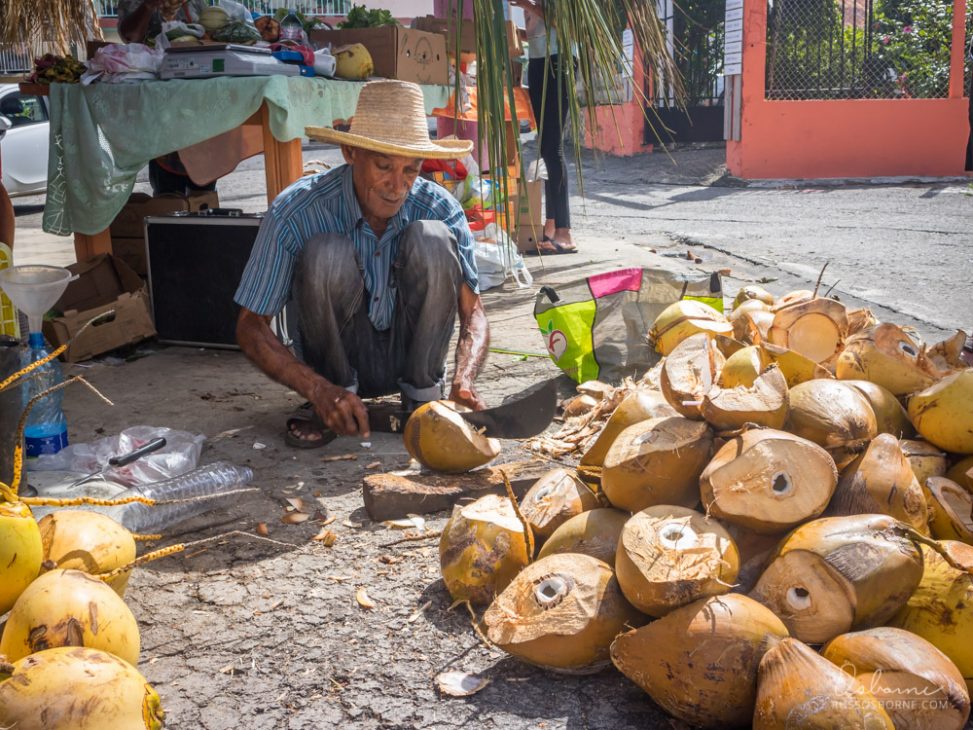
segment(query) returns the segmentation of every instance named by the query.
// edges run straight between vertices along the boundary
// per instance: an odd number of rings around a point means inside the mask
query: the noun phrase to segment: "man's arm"
[[[326,426],[337,433],[345,435],[359,434],[367,438],[369,434],[368,413],[360,398],[341,387],[333,384],[295,357],[276,337],[270,327],[271,317],[257,314],[245,308],[241,308],[236,331],[238,343],[246,356],[262,371],[272,379],[294,390],[310,401]]]
[[[455,355],[455,372],[453,376],[450,394],[450,400],[466,405],[475,410],[481,410],[486,407],[474,386],[474,382],[487,356],[489,341],[489,326],[480,297],[467,285],[461,283],[458,304],[460,327],[458,342]]]

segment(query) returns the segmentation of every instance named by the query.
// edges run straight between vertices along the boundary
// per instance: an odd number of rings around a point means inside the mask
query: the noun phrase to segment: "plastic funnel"
[[[0,286],[18,309],[27,315],[30,332],[41,332],[43,316],[58,300],[74,276],[67,268],[44,265],[23,265],[8,268],[0,271]]]

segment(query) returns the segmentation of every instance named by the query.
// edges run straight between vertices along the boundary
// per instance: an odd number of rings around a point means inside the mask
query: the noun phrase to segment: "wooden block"
[[[425,514],[449,509],[459,500],[465,498],[474,499],[489,493],[505,494],[501,469],[506,473],[511,482],[515,495],[519,498],[544,474],[557,466],[549,462],[536,460],[512,462],[496,466],[487,467],[463,474],[448,475],[425,472],[410,474],[406,476],[384,473],[365,475],[363,482],[363,496],[365,508],[372,520],[377,521],[403,518],[410,514]]]

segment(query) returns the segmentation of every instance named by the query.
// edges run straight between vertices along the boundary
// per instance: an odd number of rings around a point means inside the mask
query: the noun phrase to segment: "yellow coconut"
[[[335,76],[342,79],[360,81],[366,79],[374,73],[374,62],[366,46],[360,43],[338,47],[334,52],[336,63]]]
[[[930,529],[933,537],[938,540],[957,540],[973,546],[973,493],[947,478],[934,476],[927,479],[924,484],[924,493],[930,513]]]
[[[900,439],[909,439],[915,435],[915,431],[903,406],[893,394],[878,384],[863,380],[843,380],[842,382],[854,388],[869,402],[876,417],[878,433],[889,433]]]
[[[576,471],[563,468],[557,468],[545,474],[532,486],[521,501],[520,505],[521,513],[527,520],[536,538],[545,539],[551,535],[555,529],[572,517],[599,506],[598,498],[578,476]]]
[[[718,381],[725,359],[708,334],[695,334],[680,342],[662,364],[659,388],[671,406],[682,415],[691,418],[699,418],[703,397]]]
[[[785,432],[769,429],[748,430],[726,443],[716,454],[700,476],[700,493],[707,513],[727,522],[764,534],[777,534],[821,514],[827,506],[837,484],[838,474],[833,460],[825,450],[812,442]]]
[[[820,518],[800,526],[784,539],[750,595],[780,616],[792,636],[812,644],[823,643],[842,633],[883,624],[903,606],[921,579],[923,570],[922,554],[904,532],[908,528],[887,515],[856,515],[858,516]]]
[[[617,437],[628,426],[653,418],[678,415],[677,411],[671,407],[660,391],[643,388],[638,388],[623,399],[609,418],[594,442],[587,450],[579,463],[583,466],[602,466],[606,455]]]
[[[914,340],[898,326],[890,323],[883,323],[850,337],[836,363],[836,376],[842,380],[867,380],[878,384],[897,396],[905,395],[928,387],[935,381],[922,367],[921,361],[922,353],[921,345]]]
[[[759,376],[771,362],[770,356],[763,350],[756,346],[747,346],[727,358],[720,375],[719,384],[722,388],[751,387]]]
[[[921,581],[901,610],[890,619],[889,625],[908,630],[927,640],[949,657],[962,674],[969,692],[973,693],[973,627],[973,547],[964,543],[946,540],[940,543],[953,560],[967,570],[962,571],[949,565],[943,557],[927,546],[922,547],[924,566]]]
[[[819,364],[829,365],[836,359],[842,348],[848,332],[848,324],[846,308],[841,303],[831,299],[820,297],[782,307],[775,307],[775,317],[768,333],[768,340],[772,343],[798,353]]]
[[[654,322],[649,334],[650,341],[654,343],[656,350],[663,355],[669,355],[678,344],[691,335],[702,332],[712,335],[718,334],[731,335],[733,328],[724,315],[708,305],[695,300],[684,299],[670,305],[660,313]]]
[[[741,288],[737,293],[733,301],[732,307],[734,311],[744,304],[751,301],[757,301],[769,307],[775,304],[775,296],[759,285],[748,285]]]
[[[798,384],[817,379],[823,379],[834,380],[833,376],[827,369],[798,353],[769,343],[761,343],[760,348],[765,358],[778,365],[784,375],[789,388]]]
[[[92,575],[106,573],[129,564],[136,558],[136,545],[131,533],[120,524],[106,515],[84,510],[62,510],[45,515],[39,522],[44,552],[44,560],[53,562],[57,568],[79,570]],[[131,571],[126,571],[107,582],[119,595],[123,596]]]
[[[748,424],[774,429],[781,429],[786,422],[788,411],[788,390],[785,378],[776,365],[771,365],[768,369],[759,375],[752,386],[740,386],[729,388],[714,386],[703,398],[701,413],[704,419],[717,431],[737,430]]]
[[[898,440],[892,434],[882,433],[872,440],[866,451],[843,470],[829,508],[829,515],[854,515],[866,513],[888,514],[924,534],[928,534],[928,516],[926,503],[921,488],[909,463],[899,446]]]
[[[43,548],[39,528],[26,504],[0,501],[0,616],[9,610],[23,591],[39,574],[43,557]]]
[[[486,495],[467,505],[456,505],[442,533],[439,546],[441,570],[445,585],[454,601],[468,600],[472,605],[487,605],[505,588],[521,569],[527,565],[533,548],[529,527],[522,522],[509,498],[492,494]]]
[[[733,326],[733,335],[735,339],[744,342],[750,341],[751,328],[753,327],[753,321],[752,316],[761,313],[769,316],[769,320],[772,324],[773,315],[770,313],[768,305],[758,300],[747,300],[734,308],[732,312],[728,315],[728,320]]]
[[[963,351],[967,338],[965,331],[959,330],[953,335],[941,341],[926,349],[924,353],[923,364],[925,368],[933,377],[938,379],[957,371],[965,370],[968,366],[962,358]]]
[[[610,565],[587,555],[577,554],[557,554],[540,559],[526,568],[510,583],[485,612],[483,619],[487,638],[501,649],[532,664],[561,671],[580,672],[597,671],[608,664],[611,641],[625,628],[641,625],[646,620],[624,598]]]
[[[568,553],[584,554],[613,565],[618,542],[623,528],[630,517],[629,513],[614,508],[596,508],[573,517],[558,527],[550,537],[546,540],[538,553],[538,559],[557,554]]]
[[[488,463],[499,455],[501,447],[497,439],[485,437],[460,416],[458,412],[470,410],[464,406],[447,401],[434,401],[422,405],[413,412],[406,424],[403,434],[404,444],[410,455],[427,468],[443,472],[465,472]]]
[[[973,492],[973,455],[960,460],[948,469],[944,476],[948,478],[967,489]]]
[[[891,627],[880,627],[864,631],[844,634],[832,640],[821,651],[822,656],[861,682],[883,706],[898,730],[962,730],[970,714],[970,696],[961,673],[948,657],[928,641],[908,631]]]
[[[908,403],[909,415],[918,432],[926,440],[946,451],[959,454],[973,454],[973,367],[947,376],[938,382],[912,396]]]
[[[11,678],[0,682],[0,727],[22,730],[157,730],[163,727],[164,714],[158,694],[132,665],[106,652],[84,647],[65,647],[49,649],[23,658],[7,667]],[[0,681],[4,677],[0,668]]]
[[[651,696],[656,703],[680,720],[691,725],[711,728],[744,727],[750,724],[755,706],[758,665],[765,652],[788,634],[785,626],[772,612],[746,596],[735,593],[698,600],[638,629],[619,635],[611,646],[612,661],[619,670]]]
[[[815,295],[813,291],[809,290],[794,290],[778,298],[772,306],[772,311],[776,312],[781,309],[812,300]]]
[[[33,653],[60,646],[83,646],[108,652],[135,665],[138,661],[140,638],[135,618],[121,597],[101,580],[77,570],[54,570],[38,577],[24,591],[12,608],[0,639],[0,653],[12,662]]]
[[[726,593],[732,588],[739,569],[739,553],[729,533],[717,522],[695,511],[674,505],[658,505],[635,514],[626,524],[621,535],[615,559],[615,571],[624,596],[638,609],[649,616],[659,617],[678,607],[704,597]]]
[[[712,452],[713,434],[706,423],[677,417],[649,419],[629,427],[620,434],[606,456],[602,473],[602,491],[614,507],[634,512],[656,504],[675,504],[691,507],[699,501],[698,479]]]
[[[879,701],[872,695],[866,686],[825,659],[799,640],[786,637],[765,653],[759,665],[756,703],[752,726],[753,730],[789,730],[793,728],[855,728],[859,730],[891,730],[895,727]]]
[[[838,381],[815,379],[792,387],[789,392],[789,415],[785,430],[812,441],[829,451],[840,469],[855,459],[878,433],[875,415],[867,401],[857,390]]]
[[[735,323],[735,333],[743,342],[758,345],[766,344],[768,341],[769,331],[774,319],[774,314],[769,311],[753,309],[742,313]]]
[[[945,453],[926,441],[919,440],[901,439],[899,444],[915,475],[920,485],[924,485],[926,480],[932,476],[944,476],[947,469],[948,459]]]

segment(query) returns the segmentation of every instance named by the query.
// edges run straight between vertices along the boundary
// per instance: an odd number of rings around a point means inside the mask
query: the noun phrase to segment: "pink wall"
[[[739,142],[727,141],[727,167],[733,175],[744,178],[824,178],[916,175],[942,176],[963,175],[965,148],[969,133],[968,104],[962,89],[965,0],[954,1],[954,28],[949,99],[923,99],[804,101],[771,101],[765,100],[766,0],[745,0],[741,133]]]
[[[636,44],[634,60],[633,87],[636,91],[632,101],[613,106],[600,106],[595,109],[595,130],[589,129],[592,125],[590,117],[586,115],[585,121],[588,126],[584,143],[587,148],[618,156],[631,156],[653,151],[653,144],[643,144],[646,117],[643,108],[644,100],[639,97],[640,90],[646,89],[644,67],[640,50]]]

